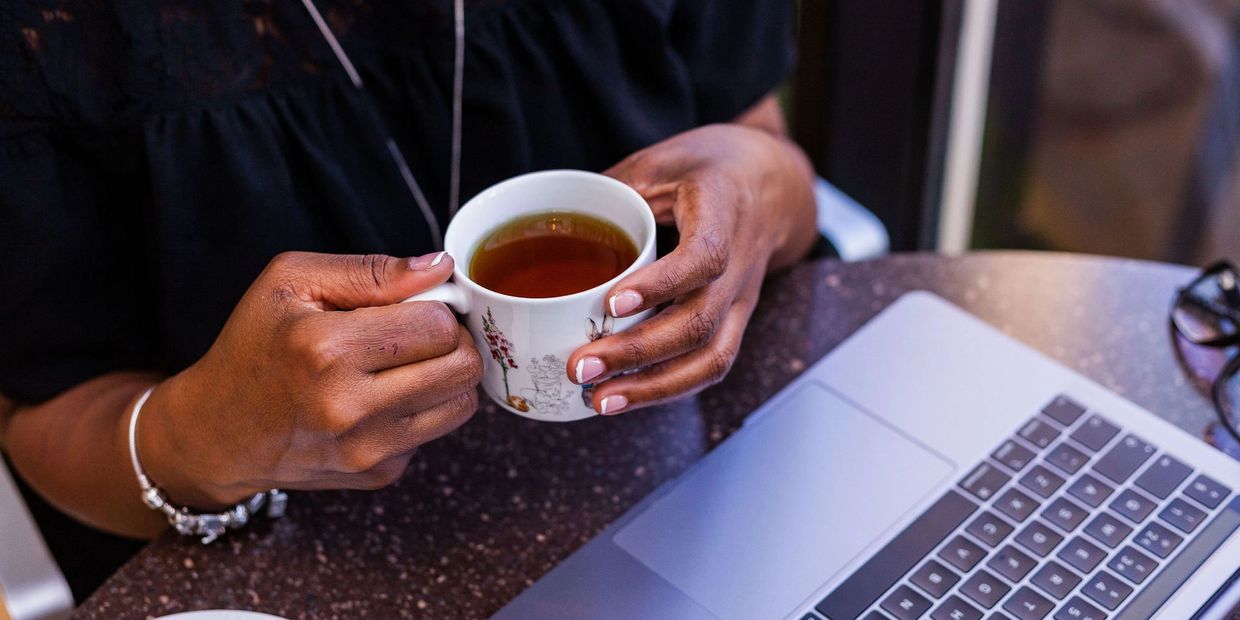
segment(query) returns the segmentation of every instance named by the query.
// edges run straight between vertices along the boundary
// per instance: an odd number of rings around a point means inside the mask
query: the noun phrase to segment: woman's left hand
[[[817,236],[811,169],[800,149],[787,140],[764,131],[736,124],[706,126],[686,132],[633,154],[605,173],[633,187],[648,201],[659,224],[675,224],[680,234],[678,247],[658,261],[627,276],[609,291],[607,313],[620,318],[670,302],[661,312],[626,331],[591,342],[575,351],[567,362],[567,374],[575,383],[596,383],[592,406],[605,416],[693,394],[721,380],[730,370],[767,271],[787,266],[805,255]]]

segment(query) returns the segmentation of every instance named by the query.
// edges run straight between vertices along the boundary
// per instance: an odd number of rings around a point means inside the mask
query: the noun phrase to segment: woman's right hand
[[[435,254],[405,260],[381,255],[341,255],[286,253],[274,258],[241,299],[213,346],[197,363],[159,385],[141,413],[138,430],[139,454],[148,475],[175,502],[205,510],[225,506],[270,488],[293,489],[382,488],[401,476],[415,448],[458,427],[474,413],[483,365],[469,335],[446,306],[438,302],[397,303],[446,280],[452,273],[452,259],[445,255],[434,265]]]

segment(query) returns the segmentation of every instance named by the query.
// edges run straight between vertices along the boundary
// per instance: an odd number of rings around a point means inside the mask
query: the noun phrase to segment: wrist
[[[180,374],[157,385],[140,412],[136,433],[136,447],[140,463],[147,477],[167,494],[169,501],[198,510],[216,510],[230,506],[255,493],[220,478],[226,468],[213,466],[209,453],[211,442],[195,433],[196,426],[183,417],[189,412],[181,403]]]
[[[774,138],[782,156],[775,160],[780,162],[777,171],[778,177],[775,186],[780,188],[776,200],[777,208],[782,209],[782,214],[773,220],[783,223],[769,260],[768,269],[774,271],[787,267],[805,257],[813,246],[819,236],[817,220],[817,206],[814,191],[815,174],[811,164],[799,146],[785,138]]]

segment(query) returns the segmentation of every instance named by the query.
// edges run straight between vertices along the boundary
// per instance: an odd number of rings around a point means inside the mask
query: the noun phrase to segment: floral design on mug
[[[508,378],[508,369],[517,369],[518,365],[513,357],[513,346],[497,325],[489,305],[486,314],[482,316],[483,330],[491,356],[500,366],[502,373],[506,399],[509,405],[518,410],[524,412],[529,411],[529,406],[525,399],[510,393]]]
[[[604,315],[600,321],[601,327],[592,318],[586,317],[586,334],[590,342],[592,342],[612,334],[614,327],[614,318],[610,316]],[[592,400],[595,384],[591,383],[581,385],[582,390],[581,394],[582,400],[586,407],[593,407]]]
[[[522,390],[529,406],[541,413],[555,415],[563,414],[572,396],[564,388],[564,372],[565,362],[556,356],[548,354],[543,356],[541,360],[531,358],[528,371],[534,384],[534,388],[526,388]]]

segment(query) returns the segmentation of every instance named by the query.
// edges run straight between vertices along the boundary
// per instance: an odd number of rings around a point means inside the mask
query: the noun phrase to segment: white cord
[[[363,88],[363,84],[359,74],[345,52],[311,0],[302,0],[303,4],[322,35],[330,47],[340,63],[356,88]]]
[[[389,137],[386,143],[390,154],[395,162],[402,177],[429,226],[434,245],[437,250],[442,250],[443,246],[441,229],[437,219],[430,207],[415,178],[398,146],[393,139]]]
[[[464,19],[464,0],[455,0],[454,6],[455,36],[453,102],[452,164],[450,178],[449,217],[454,216],[459,206],[459,196],[461,153],[463,84],[465,26]]]
[[[448,207],[449,217],[454,216],[459,207],[463,113],[463,93],[465,38],[465,21],[464,0],[454,0],[454,61],[450,181]],[[437,219],[398,146],[390,136],[387,141],[388,150],[409,190],[431,229],[432,237],[436,249],[442,249],[442,231]],[[349,76],[355,87],[364,90],[363,82],[350,59],[320,14],[312,0],[301,0],[304,6],[341,65]]]
[[[140,464],[137,447],[137,425],[138,419],[143,407],[155,389],[155,386],[151,386],[144,391],[134,405],[130,413],[130,417],[128,429],[128,443],[130,458],[134,471],[140,482],[145,488],[147,478]]]

